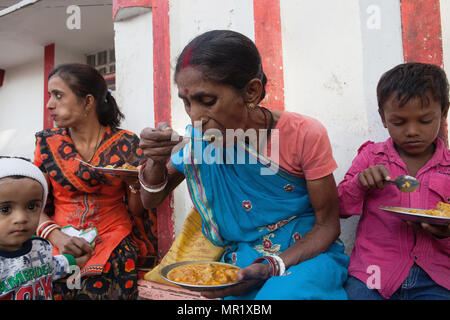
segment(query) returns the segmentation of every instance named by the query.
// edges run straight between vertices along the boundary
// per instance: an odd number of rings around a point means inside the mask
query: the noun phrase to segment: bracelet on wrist
[[[285,265],[283,261],[279,256],[273,255],[269,255],[267,256],[260,257],[256,259],[255,259],[253,263],[251,264],[258,263],[262,263],[265,261],[267,261],[271,268],[271,276],[279,276],[284,274],[285,272]]]
[[[36,235],[39,237],[46,239],[53,230],[57,229],[61,229],[61,227],[57,224],[52,221],[45,221],[39,225],[36,231]]]
[[[138,177],[141,187],[146,191],[150,193],[157,193],[163,190],[166,186],[168,182],[168,172],[166,167],[164,167],[164,177],[163,181],[159,184],[155,185],[147,185],[144,181],[143,172],[146,165],[146,161],[140,168]]]
[[[286,267],[284,261],[283,262],[282,258],[277,255],[271,255],[271,257],[277,261],[278,267],[278,275],[283,275],[285,272],[286,271]]]

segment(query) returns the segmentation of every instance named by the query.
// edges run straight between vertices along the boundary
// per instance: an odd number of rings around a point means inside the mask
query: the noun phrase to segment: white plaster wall
[[[299,0],[281,0],[281,13],[285,87],[285,108],[289,111],[293,111],[312,116],[320,120],[326,127],[333,145],[334,156],[341,162],[346,162],[350,159],[355,139],[362,141],[367,137],[355,136],[355,133],[365,133],[367,126],[367,116],[364,106],[362,67],[363,62],[362,51],[362,42],[359,19],[359,7],[357,1],[344,1],[322,0],[317,1]],[[343,172],[336,171],[337,180],[343,176]]]
[[[66,63],[86,63],[86,55],[83,53],[75,52],[72,50],[66,48],[58,44],[55,44],[55,63],[54,61],[55,67],[56,67],[61,64]]]
[[[19,156],[34,160],[35,132],[42,130],[43,122],[43,69],[43,56],[40,59],[15,67],[6,70],[3,85],[0,89],[0,155]]]
[[[44,89],[44,75],[43,56],[44,48],[42,48],[42,56],[38,56],[32,61],[6,70],[4,82],[0,90],[0,155],[21,156],[33,160],[34,156],[35,138],[35,133],[43,129]],[[71,62],[85,62],[85,58],[83,54],[75,53],[56,44],[55,47],[55,65]]]
[[[382,126],[378,115],[375,88],[381,74],[397,64],[403,62],[399,2],[390,0],[349,0],[345,1],[323,0],[312,1],[306,0],[280,0],[281,14],[286,110],[308,115],[317,118],[327,129],[333,149],[333,153],[339,167],[334,173],[337,184],[341,181],[349,168],[359,146],[367,140],[380,141],[387,139],[387,134]],[[346,252],[350,253],[354,244],[354,235],[359,217],[341,220],[341,238],[346,246]],[[368,24],[368,19],[373,18],[372,11],[368,6],[376,7],[380,24],[375,26]]]
[[[333,149],[333,154],[339,166],[334,173],[337,184],[341,181],[355,154],[356,149],[368,138],[367,129],[368,125],[367,112],[365,106],[362,68],[363,64],[363,54],[358,1],[341,1],[325,0],[315,1],[299,0],[291,1],[281,0],[281,12],[285,89],[285,100],[286,110],[308,115],[318,119],[327,129]],[[351,252],[354,242],[354,233],[359,218],[341,219],[341,238],[345,244],[347,253]]]
[[[120,109],[124,113],[125,118],[121,125],[122,128],[127,129],[139,135],[143,128],[154,126],[154,109],[153,86],[153,47],[152,24],[152,15],[150,9],[142,14],[125,20],[114,22],[115,38],[116,72],[116,86],[115,97]]]
[[[184,110],[183,102],[178,97],[178,92],[173,77],[177,58],[185,46],[194,38],[204,32],[216,29],[225,29],[237,31],[242,33],[254,40],[253,0],[191,0],[187,1],[179,0],[170,0],[170,50],[172,97],[171,95],[172,121],[173,127],[183,133],[185,127],[190,121]],[[214,10],[205,10],[205,8],[214,8]]]
[[[184,110],[183,102],[178,98],[178,92],[173,79],[173,74],[177,59],[183,48],[196,36],[207,31],[217,29],[223,29],[232,30],[240,32],[254,40],[253,0],[229,0],[225,1],[221,0],[170,0],[170,55],[172,78],[171,82],[172,90],[171,100],[172,120],[172,126],[179,134],[184,134],[184,128],[190,121]],[[192,203],[188,193],[186,184],[182,183],[174,192],[174,225],[175,235],[180,232],[187,213],[192,207]]]

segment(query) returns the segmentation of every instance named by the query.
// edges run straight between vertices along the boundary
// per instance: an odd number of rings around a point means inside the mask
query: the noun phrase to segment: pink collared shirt
[[[439,239],[430,233],[421,229],[416,230],[398,217],[377,207],[381,206],[393,206],[426,209],[434,208],[439,201],[450,203],[450,150],[446,149],[442,140],[437,137],[435,154],[417,174],[416,178],[420,181],[420,187],[413,193],[402,193],[393,185],[385,185],[384,190],[374,190],[368,191],[359,183],[358,174],[370,166],[381,164],[387,168],[393,178],[402,174],[408,174],[406,166],[395,149],[391,137],[387,141],[380,143],[367,142],[359,148],[358,153],[343,180],[338,186],[340,213],[343,218],[352,215],[361,215],[356,234],[355,245],[351,255],[349,267],[349,274],[372,286],[378,282],[375,277],[379,276],[379,292],[383,297],[388,298],[397,290],[408,275],[411,267],[415,263],[421,267],[439,285],[450,291],[450,238]]]

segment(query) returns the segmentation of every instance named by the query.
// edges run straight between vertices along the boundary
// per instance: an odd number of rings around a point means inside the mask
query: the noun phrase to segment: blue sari
[[[214,245],[226,247],[221,261],[244,267],[248,266],[257,258],[269,254],[278,255],[304,236],[314,226],[315,216],[307,191],[306,181],[291,174],[276,166],[249,146],[244,144],[237,144],[232,148],[217,147],[209,143],[190,139],[183,149],[173,155],[171,160],[176,169],[185,174],[189,192],[194,205],[202,217],[202,232]],[[343,286],[347,276],[348,257],[344,253],[344,244],[338,239],[327,251],[313,258],[290,267],[283,275],[269,278],[262,287],[239,297],[227,297],[241,299],[347,299]],[[189,124],[186,136],[202,138],[201,133]]]

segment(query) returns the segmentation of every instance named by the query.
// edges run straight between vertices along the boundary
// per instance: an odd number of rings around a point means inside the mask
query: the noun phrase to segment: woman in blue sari
[[[348,260],[342,243],[338,238],[340,232],[336,184],[332,173],[337,167],[331,153],[331,148],[326,131],[317,120],[291,112],[271,111],[257,104],[265,97],[266,77],[262,69],[261,58],[253,42],[238,32],[217,30],[199,35],[187,45],[178,58],[175,74],[179,95],[192,122],[186,129],[186,138],[178,138],[166,123],[159,123],[156,128],[147,128],[142,131],[140,146],[148,160],[140,169],[141,197],[146,208],[153,208],[159,205],[175,187],[185,179],[195,208],[201,214],[203,234],[215,245],[226,248],[221,260],[241,267],[237,277],[243,281],[237,285],[203,294],[209,298],[220,297],[243,299],[347,299],[342,285],[346,281]]]

